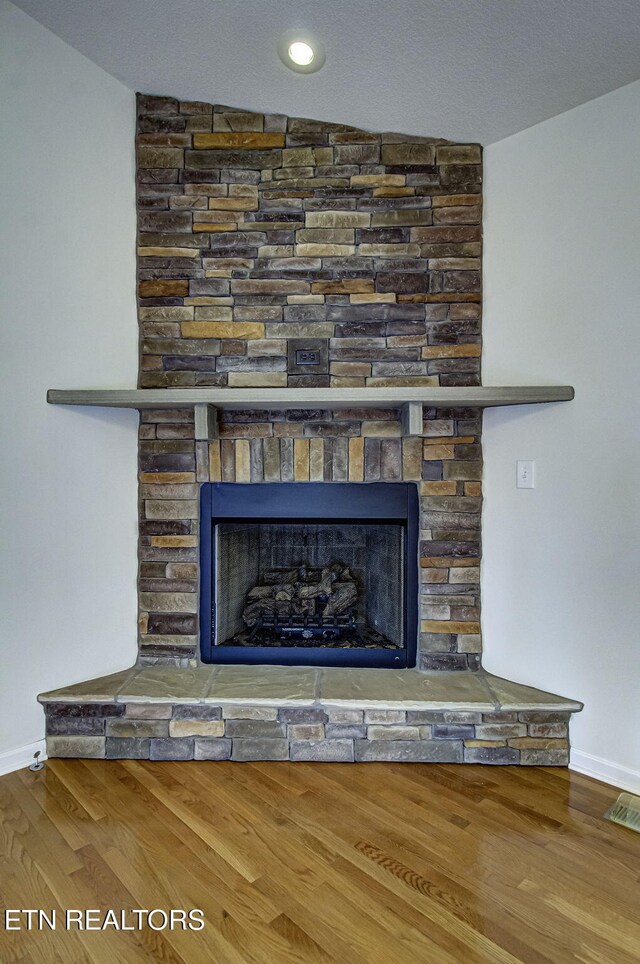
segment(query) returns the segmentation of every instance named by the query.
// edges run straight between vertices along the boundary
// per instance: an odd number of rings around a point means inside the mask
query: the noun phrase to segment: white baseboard
[[[40,753],[39,760],[44,762],[47,758],[46,749],[46,743],[44,739],[0,754],[0,776],[30,766],[34,761],[34,754],[39,751]]]
[[[605,759],[571,747],[569,768],[578,772],[589,776],[620,789],[635,793],[640,793],[640,771],[617,764]]]

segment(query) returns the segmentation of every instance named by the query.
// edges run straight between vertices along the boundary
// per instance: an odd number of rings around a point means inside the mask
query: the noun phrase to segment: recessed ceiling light
[[[325,61],[325,53],[323,44],[316,38],[312,37],[307,31],[295,30],[288,30],[283,35],[278,45],[278,53],[281,60],[291,70],[302,73],[311,73],[320,69]]]
[[[313,48],[304,41],[296,41],[289,46],[288,50],[288,54],[291,60],[298,66],[307,66],[311,64],[315,56]]]

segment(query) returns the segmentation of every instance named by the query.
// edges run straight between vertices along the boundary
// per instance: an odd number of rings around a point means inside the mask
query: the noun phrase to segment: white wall
[[[130,91],[5,0],[0,0],[0,193],[1,457],[0,748],[0,772],[3,754],[43,738],[45,717],[35,698],[41,691],[125,668],[134,661],[136,650],[136,413],[47,406],[44,396],[48,387],[134,387],[137,367],[137,328],[135,308],[134,97]]]
[[[640,788],[640,387],[640,81],[490,146],[486,151],[484,377],[485,384],[574,384],[575,402],[491,411],[484,417],[485,497],[482,582],[485,665],[492,672],[584,701],[586,709],[572,722],[572,764]],[[536,459],[537,482],[533,492],[515,488],[515,461]]]

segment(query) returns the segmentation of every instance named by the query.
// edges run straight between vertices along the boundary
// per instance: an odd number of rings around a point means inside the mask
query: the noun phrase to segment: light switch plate
[[[525,489],[533,489],[535,486],[535,462],[532,460],[518,460],[516,464],[516,484],[518,488]]]

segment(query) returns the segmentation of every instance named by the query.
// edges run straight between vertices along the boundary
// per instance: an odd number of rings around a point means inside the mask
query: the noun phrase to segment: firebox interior
[[[404,646],[403,606],[404,530],[399,524],[316,523],[217,524],[216,529],[216,637],[219,644],[247,645],[309,645],[399,648]],[[342,594],[345,598],[344,606],[334,602]]]

